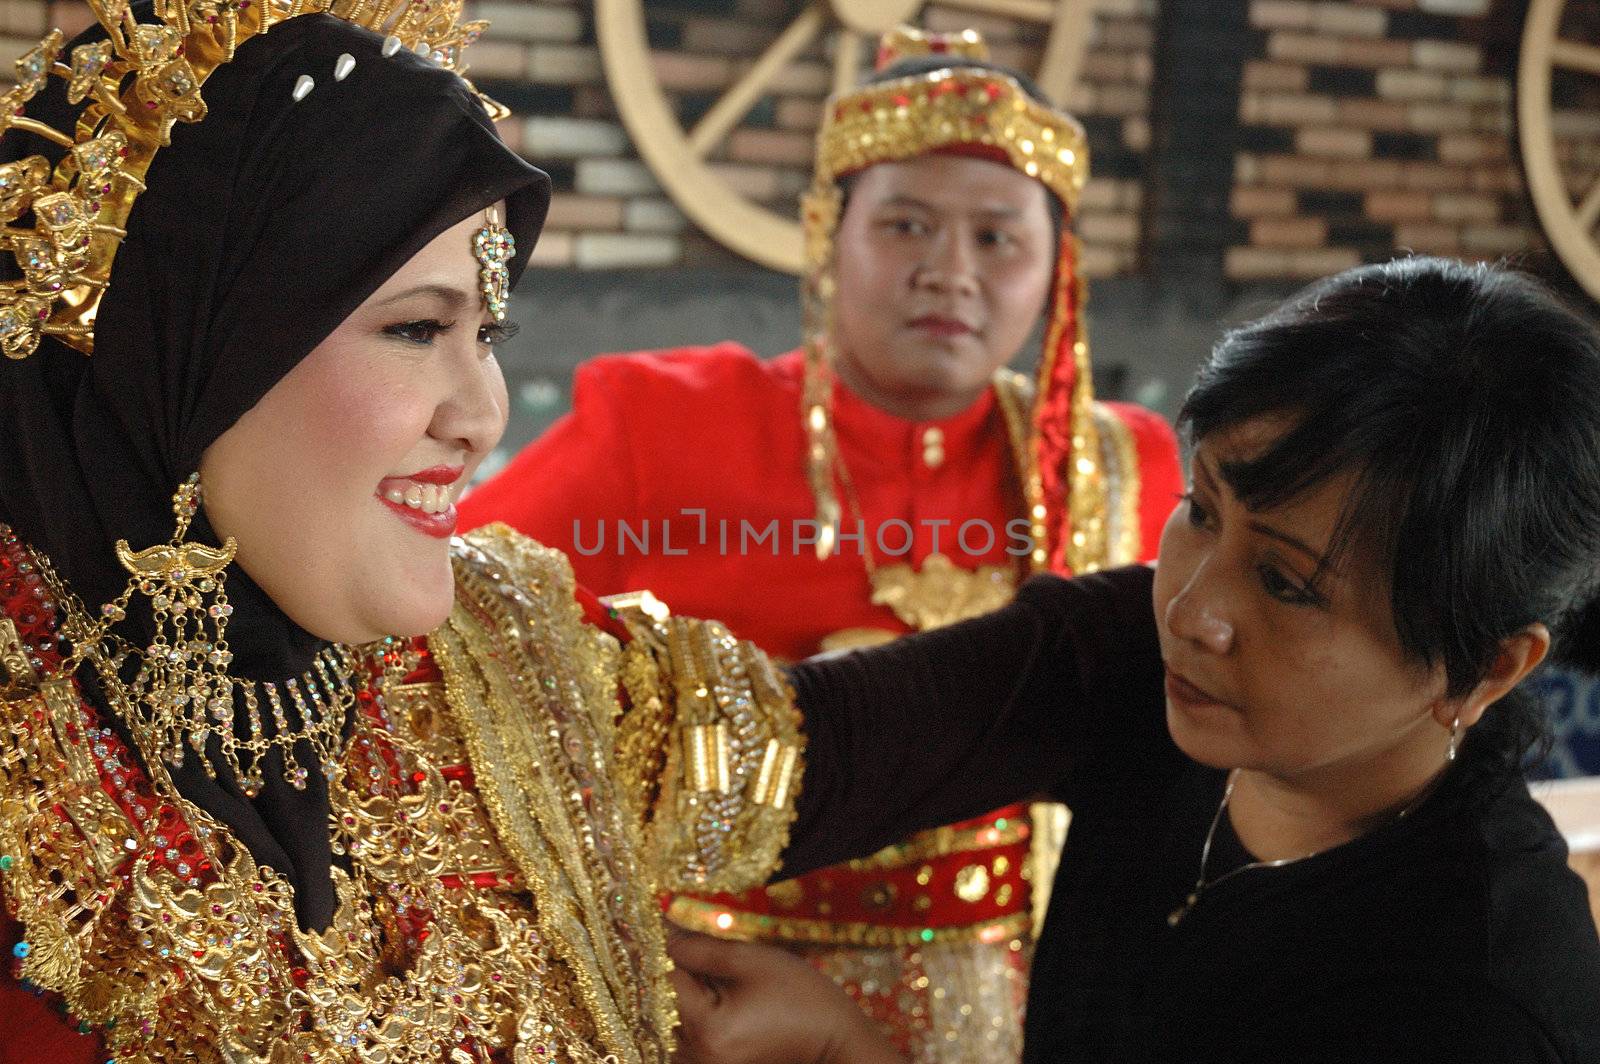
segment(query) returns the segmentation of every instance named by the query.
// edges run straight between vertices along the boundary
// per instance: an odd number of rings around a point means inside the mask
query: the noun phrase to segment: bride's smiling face
[[[477,467],[499,440],[507,420],[507,389],[492,346],[508,334],[486,312],[471,237],[485,222],[482,214],[465,219],[433,240],[392,276],[205,452],[201,465],[205,510],[218,535],[238,540],[237,562],[293,621],[318,637],[347,642],[426,633],[445,620],[454,598],[448,539],[455,529],[455,501]]]

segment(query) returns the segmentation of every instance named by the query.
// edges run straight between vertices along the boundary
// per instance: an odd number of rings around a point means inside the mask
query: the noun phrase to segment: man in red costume
[[[572,412],[461,505],[465,525],[501,520],[568,554],[582,583],[603,594],[648,587],[688,615],[715,616],[771,653],[791,660],[949,623],[1002,605],[1031,570],[1083,571],[1149,558],[1183,482],[1174,437],[1161,417],[1136,407],[1093,401],[1070,216],[1087,170],[1082,128],[1016,75],[990,65],[975,33],[940,38],[905,30],[886,38],[870,84],[833,100],[820,134],[816,177],[804,204],[806,345],[764,363],[738,344],[602,357],[578,370]],[[1049,883],[1060,818],[1016,807],[908,839],[875,856],[737,897],[674,898],[672,918],[698,930],[791,943],[840,981],[914,1059],[933,1062],[1017,1060],[1030,936],[1030,883]],[[1045,338],[1037,383],[1005,369],[1044,314]]]

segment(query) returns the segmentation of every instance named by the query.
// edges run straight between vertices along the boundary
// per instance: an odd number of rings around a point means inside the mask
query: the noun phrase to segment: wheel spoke
[[[1093,26],[1094,0],[1060,0],[1056,7],[1045,51],[1041,59],[1037,81],[1046,97],[1064,106],[1077,80]]]
[[[941,0],[946,5],[991,14],[1008,16],[1040,22],[1051,22],[1055,17],[1059,5],[1053,0]]]
[[[687,137],[690,146],[698,157],[705,158],[732,130],[754,105],[772,81],[791,60],[813,41],[824,26],[825,14],[821,4],[813,2],[795,20],[763,53],[746,73],[707,111]]]
[[[1585,233],[1593,229],[1597,221],[1600,221],[1600,179],[1596,179],[1576,211],[1575,218],[1578,230]]]
[[[1600,46],[1566,40],[1556,40],[1551,46],[1550,54],[1552,65],[1600,75]]]
[[[833,85],[833,93],[842,93],[854,88],[860,75],[863,39],[860,33],[846,29],[841,31],[836,39],[836,48]]]

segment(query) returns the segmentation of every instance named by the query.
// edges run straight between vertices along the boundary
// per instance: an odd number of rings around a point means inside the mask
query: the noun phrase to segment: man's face
[[[854,392],[891,413],[920,418],[949,416],[976,401],[997,369],[1009,362],[1029,336],[1049,294],[1057,250],[1045,186],[1002,163],[962,156],[929,155],[901,162],[878,164],[862,172],[855,181],[836,238],[835,352],[839,375]]]

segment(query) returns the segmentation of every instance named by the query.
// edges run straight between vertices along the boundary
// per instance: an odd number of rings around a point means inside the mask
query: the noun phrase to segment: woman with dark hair
[[[1180,416],[1193,448],[1191,489],[1163,532],[1158,564],[1077,578],[1037,577],[998,613],[884,648],[798,666],[791,673],[807,716],[810,768],[786,873],[869,851],[883,839],[1048,788],[1075,813],[1030,982],[1025,1061],[1251,1060],[1577,1062],[1600,1061],[1600,942],[1562,840],[1521,777],[1523,758],[1540,744],[1539,719],[1517,686],[1544,658],[1600,575],[1600,338],[1534,281],[1502,269],[1420,258],[1355,269],[1313,286],[1272,315],[1226,335],[1205,367]],[[890,1061],[896,1057],[800,967],[760,947],[695,937],[673,946],[691,1061]]]

